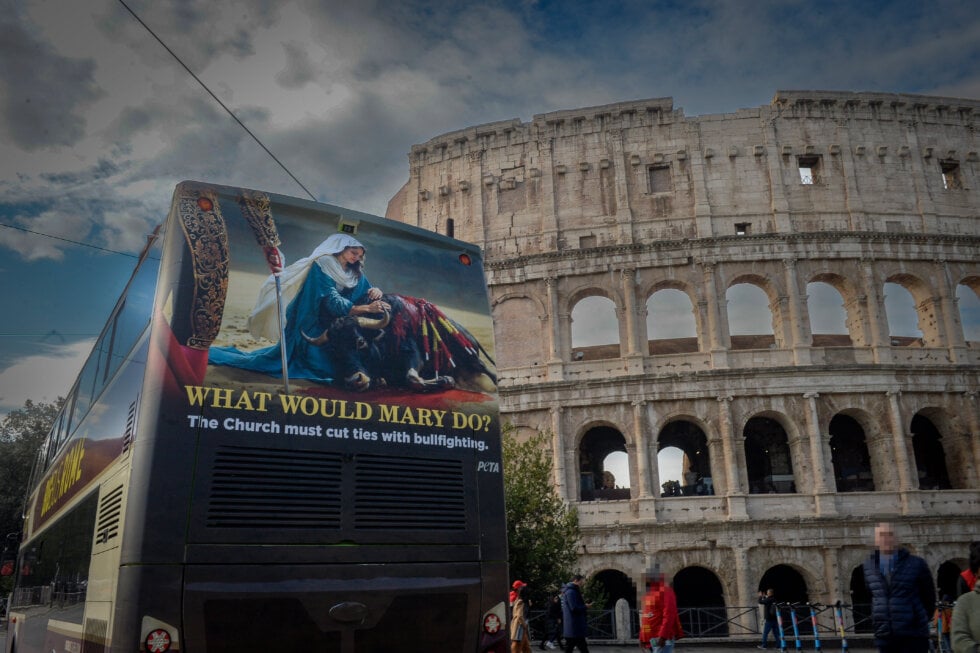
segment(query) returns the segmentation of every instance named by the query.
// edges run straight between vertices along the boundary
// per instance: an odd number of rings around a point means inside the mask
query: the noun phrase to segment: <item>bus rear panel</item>
[[[161,242],[150,324],[93,407],[106,405],[111,425],[92,407],[60,449],[39,486],[43,488],[73,447],[104,443],[110,455],[75,457],[84,481],[41,518],[44,496],[36,492],[21,554],[23,567],[33,544],[58,529],[74,532],[77,574],[74,581],[84,594],[67,612],[25,592],[35,581],[21,574],[22,601],[12,609],[17,650],[88,650],[136,651],[381,651],[504,651],[505,645],[506,552],[499,423],[491,323],[480,251],[472,246],[380,218],[305,201],[187,181],[177,188]],[[286,352],[288,370],[297,358],[322,378],[283,378],[282,367],[258,371],[245,361],[282,356],[279,342],[254,334],[249,316],[269,277],[268,261],[277,246],[289,264],[308,258],[321,242],[338,232],[354,239],[365,248],[363,275],[386,294],[392,313],[364,320],[353,351],[343,334],[305,333]],[[286,267],[278,292],[288,330],[309,279],[295,283]],[[361,347],[369,351],[354,363],[372,382],[348,381],[346,365]],[[119,438],[78,438],[101,429],[122,432]],[[416,367],[423,384],[405,375]],[[47,547],[41,560],[56,559]]]

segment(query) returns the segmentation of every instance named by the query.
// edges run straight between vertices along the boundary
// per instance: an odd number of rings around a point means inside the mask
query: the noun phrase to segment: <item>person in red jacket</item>
[[[678,611],[675,592],[667,582],[664,574],[657,567],[647,576],[647,591],[643,599],[641,615],[640,644],[644,649],[648,649],[655,653],[672,653],[675,641],[683,636]]]

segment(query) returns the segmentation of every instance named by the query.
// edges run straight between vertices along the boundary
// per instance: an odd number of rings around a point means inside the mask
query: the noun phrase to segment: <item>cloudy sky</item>
[[[442,133],[489,121],[532,118],[536,113],[668,95],[689,116],[767,104],[777,89],[867,90],[980,98],[980,17],[975,0],[868,2],[839,1],[715,0],[609,2],[407,0],[399,2],[220,0],[0,0],[0,264],[4,310],[0,330],[0,412],[22,405],[25,399],[50,400],[65,392],[125,282],[147,233],[163,218],[175,183],[187,178],[303,196],[380,215],[407,177],[409,147]],[[152,36],[156,34],[284,165],[288,174]]]

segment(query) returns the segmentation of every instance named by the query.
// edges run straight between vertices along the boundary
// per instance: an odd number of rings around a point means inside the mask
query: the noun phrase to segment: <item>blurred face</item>
[[[893,553],[896,549],[897,539],[892,525],[887,523],[882,523],[877,526],[875,530],[875,544],[877,549],[881,552],[887,554]]]

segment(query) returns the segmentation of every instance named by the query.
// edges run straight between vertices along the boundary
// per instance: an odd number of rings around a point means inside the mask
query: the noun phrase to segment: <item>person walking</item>
[[[761,643],[757,648],[762,649],[766,649],[770,632],[773,633],[775,643],[778,648],[780,635],[778,628],[777,610],[778,610],[773,588],[769,588],[764,592],[760,592],[759,597],[759,604],[763,605],[764,619],[764,626]]]
[[[564,585],[561,592],[561,599],[563,614],[563,632],[565,639],[565,653],[572,653],[576,647],[582,653],[589,653],[586,637],[588,628],[587,619],[587,612],[588,604],[584,601],[581,590],[584,580],[581,575],[575,573],[569,583]]]
[[[663,573],[658,568],[651,572],[647,580],[648,589],[644,597],[641,615],[640,644],[644,651],[648,649],[653,653],[673,653],[674,642],[684,635],[681,627],[674,590],[669,586]]]
[[[863,569],[866,585],[872,596],[872,620],[874,631],[874,642],[880,653],[929,653],[930,621],[936,606],[936,592],[928,565],[923,559],[898,546],[893,524],[882,522],[877,525],[874,532],[876,549],[864,563]]]
[[[511,653],[531,653],[530,636],[527,620],[527,611],[530,606],[530,602],[527,597],[528,589],[526,584],[518,580],[512,586],[511,598],[512,614],[510,627]]]
[[[546,612],[547,628],[539,647],[541,650],[563,647],[562,638],[562,625],[563,619],[561,598],[560,593],[555,593],[551,598]]]

